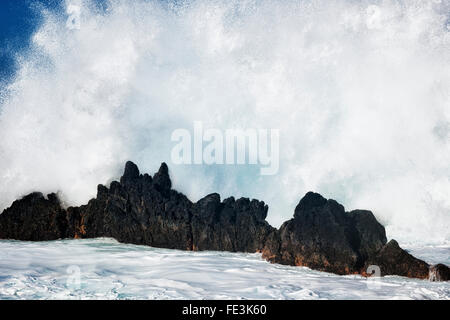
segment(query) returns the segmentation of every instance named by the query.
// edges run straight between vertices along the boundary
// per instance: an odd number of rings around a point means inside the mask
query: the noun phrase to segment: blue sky
[[[10,78],[14,73],[16,69],[15,58],[15,54],[23,52],[28,48],[30,37],[39,26],[41,19],[41,9],[54,10],[60,10],[65,0],[0,0],[0,83]],[[104,9],[105,0],[92,0],[99,8]]]
[[[41,9],[54,10],[59,10],[64,2],[64,0],[0,0],[0,82],[9,79],[14,73],[16,69],[15,60],[15,55],[27,49],[29,45],[30,37],[39,26],[41,19]],[[100,8],[106,0],[96,0]]]
[[[0,76],[2,81],[8,78],[14,73],[16,67],[14,61],[15,54],[28,48],[30,36],[39,25],[40,17],[39,11],[36,6],[41,5],[51,9],[57,7],[61,0],[2,0],[0,3]]]

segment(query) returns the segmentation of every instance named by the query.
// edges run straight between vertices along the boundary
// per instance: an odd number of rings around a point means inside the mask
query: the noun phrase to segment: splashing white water
[[[42,242],[0,241],[0,300],[7,299],[433,299],[450,300],[450,282],[437,282],[393,276],[383,277],[370,282],[365,278],[358,275],[341,276],[312,270],[308,268],[277,265],[263,260],[259,254],[220,252],[191,252],[122,244],[110,239],[86,239]],[[425,250],[428,254],[442,251],[429,247]]]
[[[401,240],[441,243],[450,240],[450,67],[449,1],[251,1],[190,1],[186,3],[145,1],[109,1],[106,11],[99,11],[88,1],[67,1],[67,6],[80,6],[79,28],[67,28],[66,16],[45,11],[43,24],[33,36],[30,53],[20,58],[20,68],[0,107],[0,205],[5,208],[17,197],[33,190],[47,192],[59,190],[69,204],[82,204],[95,195],[96,185],[118,177],[125,160],[134,160],[145,172],[154,172],[162,161],[168,162],[175,187],[195,200],[209,192],[258,198],[270,204],[268,220],[275,225],[292,216],[295,205],[306,191],[313,190],[343,203],[348,209],[369,208],[388,228],[388,236]],[[254,166],[178,166],[170,164],[171,132],[178,128],[191,128],[194,119],[216,128],[280,128],[280,171],[278,175],[262,177]]]

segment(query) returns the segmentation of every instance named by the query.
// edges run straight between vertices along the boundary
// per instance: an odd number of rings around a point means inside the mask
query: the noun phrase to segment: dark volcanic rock
[[[372,256],[373,256],[385,245],[387,241],[385,229],[376,219],[371,211],[363,210],[354,210],[347,213],[350,219],[350,229],[351,233],[350,238],[354,248],[359,252],[359,263],[358,268],[365,261]]]
[[[167,195],[170,192],[171,188],[171,181],[169,175],[168,168],[166,164],[167,163],[162,163],[162,164],[158,172],[154,175],[153,180],[156,189],[162,193]]]
[[[69,215],[75,221],[79,220],[79,225],[75,226],[77,238],[112,237],[121,242],[150,245],[157,247],[190,250],[192,246],[192,239],[190,222],[192,214],[192,203],[182,194],[170,189],[171,184],[166,164],[162,164],[160,169],[153,178],[146,174],[140,175],[137,166],[131,162],[127,162],[124,173],[119,182],[115,181],[111,183],[109,189],[101,185],[98,186],[97,198],[90,200],[87,205],[76,208],[69,208]]]
[[[123,176],[121,178],[121,183],[123,184],[130,181],[134,181],[134,180],[139,178],[140,174],[138,167],[132,162],[131,161],[127,161],[125,167]]]
[[[98,185],[96,197],[83,206],[63,209],[55,193],[48,195],[47,200],[41,193],[33,193],[15,202],[0,215],[0,239],[35,240],[53,240],[61,238],[82,238],[111,237],[121,242],[184,250],[211,250],[241,252],[262,252],[263,257],[272,262],[292,265],[307,266],[314,269],[342,274],[363,273],[369,265],[379,265],[382,275],[391,274],[422,278],[428,277],[428,264],[413,257],[399,247],[395,240],[386,244],[385,230],[370,211],[360,210],[345,212],[344,207],[333,200],[328,200],[316,193],[309,192],[299,202],[293,218],[283,224],[278,231],[266,222],[268,207],[264,202],[245,198],[235,199],[231,197],[221,201],[220,195],[213,193],[194,203],[181,193],[173,190],[167,166],[164,162],[152,178],[149,174],[141,175],[135,163],[127,162],[120,182],[114,180],[109,187]],[[438,265],[430,268],[430,276],[436,280],[449,280],[448,266]]]
[[[306,266],[314,269],[342,274],[359,272],[368,256],[372,255],[382,248],[386,241],[386,237],[384,227],[378,223],[370,211],[353,211],[349,213],[345,212],[344,207],[333,200],[327,200],[317,193],[309,192],[300,201],[295,210],[294,218],[284,223],[279,230],[279,239],[274,235],[266,245],[264,256],[275,262],[289,265]]]
[[[429,270],[429,277],[430,281],[449,281],[450,279],[450,268],[447,266],[443,264],[436,264],[438,265],[431,266]]]
[[[256,200],[228,198],[221,203],[219,194],[209,195],[195,204],[182,194],[171,189],[171,182],[167,165],[163,163],[157,173],[152,177],[146,174],[141,175],[137,166],[131,162],[127,162],[120,182],[113,181],[108,188],[102,185],[97,187],[97,197],[89,201],[87,205],[67,208],[67,212],[61,208],[55,196],[52,201],[43,199],[42,195],[31,195],[14,203],[1,217],[5,226],[1,228],[1,238],[10,238],[26,240],[39,240],[42,234],[42,240],[56,239],[65,237],[78,238],[112,237],[121,242],[184,250],[219,250],[253,252],[262,250],[267,235],[274,230],[265,220],[268,208],[264,203]],[[38,202],[29,200],[38,198]],[[58,224],[52,220],[64,222]],[[33,236],[27,236],[31,232]]]
[[[379,267],[382,275],[396,275],[409,277],[426,279],[429,275],[429,265],[425,262],[414,257],[400,247],[395,240],[391,240],[374,256],[368,259],[366,263],[366,268],[371,265],[375,265]]]
[[[49,194],[46,200],[42,193],[32,193],[14,202],[11,207],[5,210],[0,216],[0,239],[10,239],[30,241],[39,241],[54,240],[67,237],[68,224],[65,212],[61,207],[59,200],[55,194]]]
[[[194,248],[196,250],[214,250],[240,252],[254,252],[261,251],[268,235],[273,229],[265,220],[267,215],[268,207],[262,202],[245,198],[236,200],[232,197],[220,202],[220,195],[216,194],[211,194],[200,200],[194,206],[194,213],[192,221],[192,229]]]

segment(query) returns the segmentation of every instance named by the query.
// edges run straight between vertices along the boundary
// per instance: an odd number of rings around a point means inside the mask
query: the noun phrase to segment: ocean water
[[[271,264],[262,259],[260,254],[217,252],[190,252],[124,244],[108,238],[99,239],[65,240],[44,242],[0,241],[0,299],[445,299],[450,300],[450,282],[441,283],[391,276],[370,280],[356,275],[342,276],[316,271],[303,267],[294,267]],[[410,252],[431,263],[440,262],[450,264],[450,247],[415,247],[408,248]]]

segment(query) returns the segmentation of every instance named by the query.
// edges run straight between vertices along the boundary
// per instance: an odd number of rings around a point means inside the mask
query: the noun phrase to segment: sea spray
[[[194,200],[215,190],[225,196],[232,195],[264,199],[270,206],[269,221],[276,225],[289,218],[300,196],[309,190],[315,190],[352,208],[371,208],[379,220],[387,226],[388,236],[399,240],[442,243],[450,240],[450,108],[450,68],[449,1],[184,1],[109,1],[101,11],[89,1],[67,1],[63,12],[42,11],[43,23],[33,35],[29,52],[17,58],[20,66],[8,89],[9,95],[0,102],[0,204],[3,209],[20,196],[36,189],[45,193],[60,191],[68,205],[84,203],[96,194],[95,186],[118,177],[124,160],[133,158],[144,171],[155,171],[161,161],[167,161],[172,169],[175,187]],[[258,168],[243,166],[178,166],[170,163],[171,133],[177,128],[189,128],[195,120],[223,131],[234,128],[280,128],[280,168],[275,176],[260,176]],[[77,14],[76,28],[68,28],[68,19]]]

